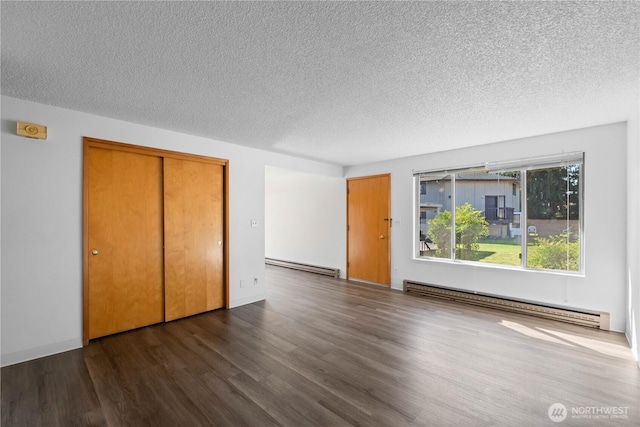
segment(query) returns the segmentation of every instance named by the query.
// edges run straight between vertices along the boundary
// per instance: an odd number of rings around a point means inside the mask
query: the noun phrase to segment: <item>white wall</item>
[[[640,94],[631,112],[628,123],[627,156],[627,179],[628,183],[627,196],[627,262],[627,320],[626,335],[632,348],[634,355],[640,366],[640,234]]]
[[[626,311],[625,269],[626,265],[626,178],[626,123],[614,124],[487,145],[346,168],[345,175],[351,177],[385,173],[391,173],[392,216],[394,220],[391,239],[392,261],[392,287],[401,289],[403,278],[480,292],[495,294],[552,304],[609,312],[611,316],[611,329],[618,331],[625,331]],[[437,170],[475,165],[490,161],[504,161],[564,152],[585,151],[585,255],[586,269],[584,277],[544,272],[536,272],[476,265],[413,259],[414,226],[414,207],[413,170]]]
[[[345,226],[346,208],[346,180],[342,178],[315,175],[274,167],[267,167],[265,173],[265,255],[271,258],[335,268],[339,268],[341,277],[345,277],[346,269],[346,230]]]
[[[347,177],[392,173],[392,286],[400,289],[404,278],[555,304],[610,312],[612,329],[626,332],[637,353],[640,312],[639,248],[640,135],[637,105],[627,128],[623,123],[347,168]],[[14,99],[2,96],[1,100],[0,211],[1,362],[3,366],[81,346],[82,294],[81,267],[82,135],[104,139],[230,159],[230,297],[232,307],[264,299],[265,224],[270,229],[265,212],[265,170],[267,166],[302,173],[316,190],[318,200],[335,203],[330,220],[323,228],[336,241],[322,243],[322,249],[306,253],[298,261],[331,266],[339,259],[344,272],[344,216],[346,200],[342,167],[256,150],[212,140]],[[436,169],[579,150],[586,151],[585,175],[585,215],[586,273],[584,277],[413,260],[413,169]],[[26,121],[48,126],[49,136],[45,142],[15,136],[15,121]],[[269,256],[288,257],[295,245],[268,244]],[[251,282],[253,277],[260,279],[257,287],[239,288],[241,278]],[[257,219],[260,227],[250,228],[250,219]],[[304,208],[298,205],[291,214]],[[305,227],[299,224],[291,230]]]
[[[342,167],[266,152],[208,139],[29,102],[3,96],[1,100],[2,125],[1,188],[1,294],[1,364],[6,365],[58,352],[80,347],[82,343],[82,270],[81,262],[82,222],[82,137],[87,136],[127,143],[229,159],[230,185],[230,237],[229,260],[230,302],[232,307],[265,299],[264,278],[265,166],[269,165],[327,176],[342,177]],[[42,141],[15,136],[16,120],[48,126],[48,140]],[[240,279],[253,285],[253,277],[258,277],[258,286],[240,288]],[[251,228],[251,219],[258,219],[259,227]]]

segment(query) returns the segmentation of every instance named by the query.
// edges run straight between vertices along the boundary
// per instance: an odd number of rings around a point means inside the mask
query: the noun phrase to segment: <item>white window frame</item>
[[[504,268],[540,271],[572,275],[584,275],[585,267],[584,206],[584,182],[585,170],[584,151],[567,153],[502,162],[488,162],[481,166],[461,167],[449,169],[435,170],[413,171],[414,181],[414,226],[418,228],[414,235],[414,259],[419,260],[479,265],[491,268]],[[455,212],[456,202],[456,174],[470,172],[489,172],[498,173],[520,171],[520,203],[521,207],[520,220],[520,230],[522,230],[521,247],[521,258],[519,266],[457,259],[456,254]],[[527,171],[563,167],[580,164],[580,170],[578,186],[579,190],[579,232],[578,236],[579,246],[579,267],[578,271],[527,267],[527,230],[529,221],[527,209]],[[451,249],[449,258],[426,256],[420,254],[421,245],[420,238],[420,193],[421,177],[428,175],[450,177],[451,193]]]

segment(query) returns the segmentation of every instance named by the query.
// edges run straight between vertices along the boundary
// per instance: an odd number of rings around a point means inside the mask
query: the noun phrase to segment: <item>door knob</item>
[[[381,240],[385,238],[385,236],[384,235],[380,235],[379,238]]]
[[[95,249],[94,248],[91,252],[91,255],[96,256],[99,254],[99,251]]]

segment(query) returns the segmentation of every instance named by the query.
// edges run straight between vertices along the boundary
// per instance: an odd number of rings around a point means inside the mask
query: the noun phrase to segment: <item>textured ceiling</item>
[[[640,2],[92,2],[1,2],[1,90],[4,95],[235,143],[345,165],[352,165],[626,120],[633,102],[638,97],[640,73]]]

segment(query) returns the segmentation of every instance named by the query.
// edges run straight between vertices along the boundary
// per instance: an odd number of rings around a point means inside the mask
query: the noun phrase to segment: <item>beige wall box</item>
[[[45,139],[46,141],[47,135],[47,130],[46,126],[39,125],[28,123],[21,122],[17,122],[17,135],[22,136],[39,139]]]

